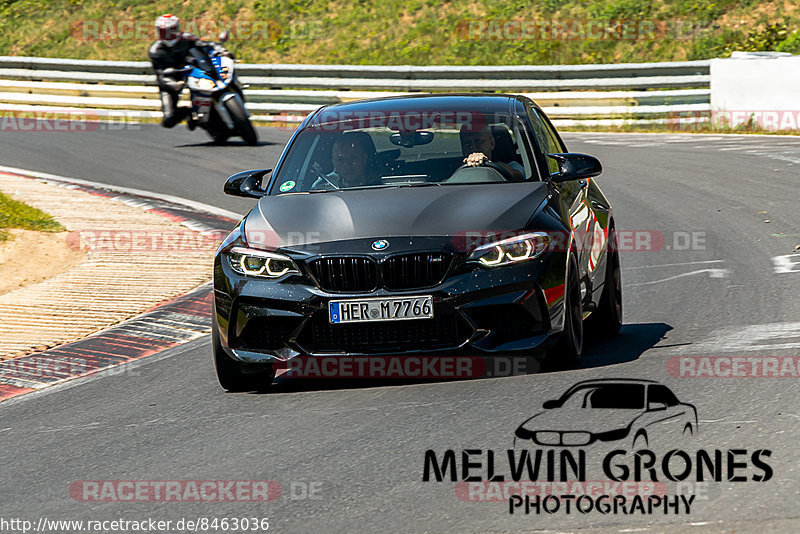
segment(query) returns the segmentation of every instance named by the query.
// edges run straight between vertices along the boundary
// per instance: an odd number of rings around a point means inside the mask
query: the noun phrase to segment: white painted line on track
[[[800,273],[800,254],[788,254],[790,255],[776,256],[772,258],[775,274],[790,273]]]
[[[700,353],[711,354],[722,352],[757,351],[771,351],[788,349],[793,350],[800,350],[800,322],[783,322],[757,325],[727,327],[713,332],[707,340],[696,344],[674,347],[671,352],[684,354],[689,353],[696,354]]]
[[[720,263],[724,263],[726,260],[706,260],[702,261],[685,262],[666,264],[654,265],[636,266],[623,268],[625,270],[644,269],[657,268],[692,265],[709,264]]]
[[[702,269],[676,275],[658,280],[634,284],[625,284],[629,287],[633,287],[656,284],[698,274],[708,273],[709,278],[727,278],[732,272],[728,269],[717,269],[711,268],[709,269]]]

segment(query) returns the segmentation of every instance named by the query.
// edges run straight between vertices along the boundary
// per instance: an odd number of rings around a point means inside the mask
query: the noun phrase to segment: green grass
[[[388,0],[380,3],[367,0],[231,0],[227,2],[188,0],[178,3],[155,0],[0,0],[0,54],[124,60],[145,60],[150,36],[121,35],[119,21],[135,21],[148,30],[156,16],[169,10],[186,20],[213,22],[207,35],[212,38],[223,25],[259,22],[262,26],[255,36],[235,32],[229,46],[245,62],[333,64],[492,65],[538,64],[572,64],[688,60],[727,56],[732,50],[772,50],[800,53],[800,4],[778,0],[619,0],[581,2],[577,0],[508,0],[499,2],[486,0]],[[468,38],[469,22],[501,19],[574,21],[619,19],[657,22],[663,30],[654,38],[634,40],[548,39],[477,40]]]
[[[23,203],[12,199],[6,195],[0,193],[0,242],[9,239],[10,235],[6,230],[12,228],[51,232],[57,232],[64,231],[64,227],[56,221],[49,215],[35,208],[29,206]]]

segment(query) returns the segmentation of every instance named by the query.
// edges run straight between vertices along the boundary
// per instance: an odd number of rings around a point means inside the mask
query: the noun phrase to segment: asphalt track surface
[[[3,403],[0,407],[0,457],[4,483],[0,489],[0,515],[3,519],[162,520],[234,517],[268,517],[273,532],[491,532],[536,531],[796,532],[800,526],[798,452],[800,437],[800,381],[796,378],[680,378],[669,373],[668,362],[678,356],[797,356],[800,345],[800,272],[791,255],[800,241],[800,213],[797,209],[800,172],[800,138],[621,134],[566,134],[569,149],[598,155],[606,168],[598,182],[612,201],[619,230],[654,231],[665,235],[665,246],[657,251],[630,251],[622,253],[625,317],[620,336],[591,344],[582,369],[499,378],[400,384],[371,380],[283,383],[271,394],[225,394],[216,383],[208,338],[200,339],[123,369]],[[495,450],[497,471],[508,473],[502,462],[517,426],[577,381],[601,377],[649,378],[669,386],[681,400],[695,405],[700,419],[697,439],[679,438],[668,447],[688,450],[745,449],[746,479],[759,472],[747,458],[756,449],[769,449],[770,481],[727,482],[725,466],[722,481],[705,484],[689,515],[572,513],[508,514],[508,502],[462,502],[452,482],[422,482],[425,450],[455,450],[459,459],[462,449]],[[0,164],[175,195],[245,214],[252,202],[223,196],[221,188],[225,176],[241,169],[271,167],[290,132],[261,129],[261,147],[207,145],[201,133],[146,125],[137,130],[81,132],[3,132],[0,147]],[[275,480],[284,490],[279,500],[267,503],[85,502],[70,497],[69,485],[82,480]],[[595,472],[605,452],[586,447],[590,481],[604,479]],[[690,250],[678,250],[691,232],[700,240]],[[300,498],[310,482],[320,491],[313,500]]]

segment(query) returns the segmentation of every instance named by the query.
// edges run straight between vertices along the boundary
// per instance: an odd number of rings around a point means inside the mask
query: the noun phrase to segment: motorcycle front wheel
[[[200,125],[210,136],[215,145],[223,145],[226,143],[229,136],[229,131],[227,127],[223,122],[216,111],[213,111],[210,116],[208,122]]]
[[[227,109],[231,116],[236,131],[248,145],[256,145],[258,141],[258,136],[250,121],[246,111],[241,101],[237,98],[230,98],[224,102]]]

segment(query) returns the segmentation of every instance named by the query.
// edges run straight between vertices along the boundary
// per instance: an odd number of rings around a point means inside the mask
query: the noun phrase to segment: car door
[[[651,441],[671,446],[679,447],[683,432],[688,419],[685,407],[681,404],[675,396],[667,387],[660,384],[650,384],[647,389],[648,436],[651,436]]]
[[[589,265],[592,236],[594,232],[594,222],[587,194],[588,180],[562,182],[554,186],[558,189],[562,203],[569,218],[567,222],[572,232],[580,270],[579,277],[583,282],[589,272]],[[543,154],[562,153],[568,150],[539,110],[532,106],[526,106],[526,111]],[[546,164],[550,174],[557,173],[559,169],[559,165],[555,159],[547,157]],[[582,281],[582,291],[587,287]]]

